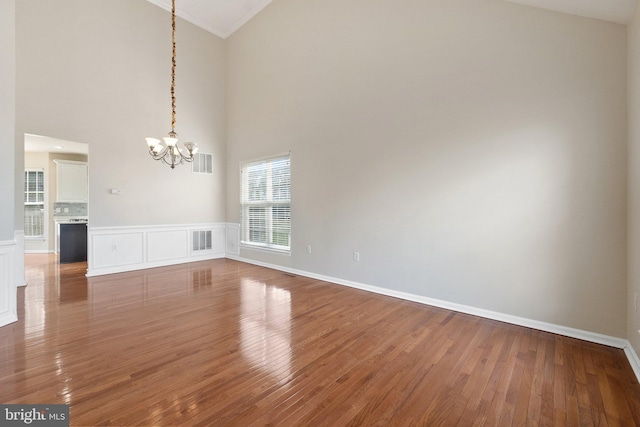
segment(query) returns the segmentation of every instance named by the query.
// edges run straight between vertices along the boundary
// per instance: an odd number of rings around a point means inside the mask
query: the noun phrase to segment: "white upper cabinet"
[[[54,160],[57,166],[57,202],[88,203],[88,166],[86,162],[81,162],[62,160]]]

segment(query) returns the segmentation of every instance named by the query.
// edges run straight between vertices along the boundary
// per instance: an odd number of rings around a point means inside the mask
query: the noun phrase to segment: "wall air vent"
[[[212,174],[212,154],[200,153],[196,153],[192,165],[193,165],[192,172],[195,173]]]
[[[194,252],[199,251],[206,251],[212,249],[212,230],[194,230],[192,236],[193,245],[192,247]]]

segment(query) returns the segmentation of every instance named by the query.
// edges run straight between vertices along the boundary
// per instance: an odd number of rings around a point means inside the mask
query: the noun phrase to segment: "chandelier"
[[[165,145],[157,138],[146,137],[146,141],[149,148],[149,152],[154,160],[160,160],[174,169],[177,164],[183,164],[183,162],[192,162],[198,150],[197,144],[190,142],[183,143],[186,150],[179,148],[177,134],[175,131],[176,113],[175,82],[176,54],[175,31],[176,25],[175,0],[172,0],[172,57],[171,80],[171,101],[172,111],[171,130],[164,139]]]

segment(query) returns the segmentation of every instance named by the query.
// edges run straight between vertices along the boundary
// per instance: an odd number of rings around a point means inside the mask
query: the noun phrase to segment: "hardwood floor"
[[[640,425],[640,387],[622,350],[369,293],[230,260],[219,260],[91,278],[84,277],[86,264],[57,265],[52,255],[28,255],[26,263],[28,286],[19,290],[19,322],[0,328],[0,403],[69,403],[72,425],[308,425],[345,426],[349,425],[488,426],[529,425]]]

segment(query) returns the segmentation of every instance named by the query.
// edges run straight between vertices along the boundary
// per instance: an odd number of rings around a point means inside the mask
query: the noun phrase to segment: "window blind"
[[[291,194],[290,155],[244,163],[241,167],[242,244],[284,251],[290,251],[291,220],[291,211],[290,206]]]
[[[44,170],[25,170],[24,205],[24,227],[25,237],[30,238],[44,238]]]

